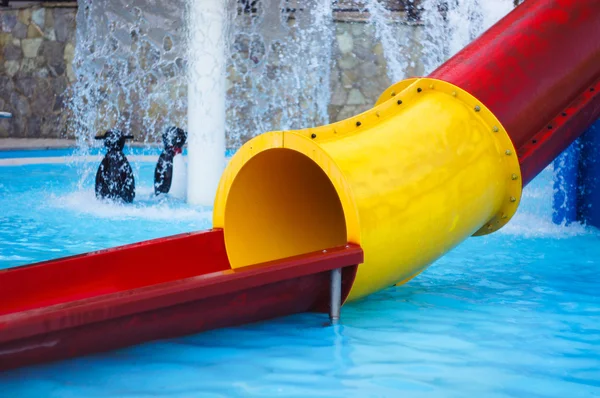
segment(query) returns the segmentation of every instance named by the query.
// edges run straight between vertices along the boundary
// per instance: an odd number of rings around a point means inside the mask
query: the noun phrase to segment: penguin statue
[[[160,155],[155,169],[154,180],[154,191],[156,195],[165,194],[182,199],[186,198],[187,190],[187,165],[182,155],[182,151],[187,139],[187,132],[175,126],[170,126],[165,129],[162,137],[164,148]]]
[[[121,130],[115,129],[111,129],[101,136],[96,136],[96,140],[104,140],[104,145],[108,150],[98,169],[96,174],[95,187],[96,197],[100,199],[107,199],[131,203],[135,196],[135,183],[132,169],[126,157],[122,151],[125,145],[126,140],[133,139],[133,135],[125,135]]]

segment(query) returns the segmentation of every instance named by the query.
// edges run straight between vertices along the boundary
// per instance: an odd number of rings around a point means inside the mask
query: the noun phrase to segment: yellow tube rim
[[[224,229],[226,248],[233,269],[257,263],[351,243],[360,244],[360,230],[357,210],[352,191],[342,172],[328,154],[313,140],[303,136],[281,132],[269,132],[252,139],[232,157],[218,187],[213,213],[213,227]],[[276,187],[239,187],[245,192],[238,194],[233,181],[242,173],[277,173],[285,170],[284,179],[306,175],[311,179],[303,182],[292,192],[277,192]],[[277,233],[278,241],[256,239],[256,234],[265,228]],[[236,225],[235,231],[224,227],[231,221]],[[266,192],[269,196],[254,197],[252,193]],[[251,177],[245,179],[254,184],[257,180]],[[245,244],[248,237],[252,237],[252,244]],[[272,167],[279,162],[280,168]],[[237,204],[228,207],[228,202]],[[315,189],[308,193],[301,191]],[[249,201],[248,205],[244,205],[243,201]],[[239,217],[247,217],[242,222]],[[304,235],[302,229],[309,233]]]

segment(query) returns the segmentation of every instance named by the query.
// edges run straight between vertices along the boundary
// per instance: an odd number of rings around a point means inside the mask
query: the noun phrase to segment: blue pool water
[[[143,345],[79,359],[0,373],[0,397],[229,397],[234,396],[339,397],[600,397],[600,232],[578,225],[557,227],[550,223],[551,172],[547,170],[526,189],[524,200],[515,219],[501,231],[488,237],[471,238],[406,285],[388,289],[342,308],[342,326],[326,326],[326,315],[306,314]],[[80,184],[76,167],[63,164],[0,167],[0,269],[13,266],[181,232],[210,227],[210,209],[192,208],[174,200],[153,200],[151,185],[153,164],[134,164],[139,189],[134,206],[100,203],[94,197],[91,178]]]

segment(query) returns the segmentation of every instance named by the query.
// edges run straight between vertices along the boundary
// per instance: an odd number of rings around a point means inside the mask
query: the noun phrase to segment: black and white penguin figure
[[[108,150],[98,169],[96,174],[95,187],[96,197],[100,199],[108,199],[127,203],[131,203],[135,196],[135,183],[132,169],[126,157],[122,151],[125,145],[126,140],[133,139],[133,135],[125,135],[121,130],[115,129],[111,129],[101,136],[96,136],[96,140],[104,140],[104,145]]]
[[[180,128],[174,126],[170,126],[165,129],[162,137],[164,148],[160,155],[155,169],[154,180],[154,191],[156,195],[165,194],[182,199],[186,198],[187,190],[187,165],[182,155],[182,151],[187,139],[187,132]]]

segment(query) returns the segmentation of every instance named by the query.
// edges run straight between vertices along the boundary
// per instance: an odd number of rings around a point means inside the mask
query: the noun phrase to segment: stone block
[[[57,8],[53,10],[54,12],[54,27],[56,34],[56,39],[60,42],[65,42],[69,37],[69,33],[75,31],[75,12],[73,9],[63,8]]]
[[[49,83],[45,80],[38,80],[38,85],[37,85],[35,94],[30,101],[31,113],[35,115],[43,115],[52,111],[54,103],[55,97],[54,93],[53,93]]]
[[[345,70],[352,69],[357,65],[357,61],[356,57],[352,54],[347,54],[337,61],[338,65],[340,68]]]
[[[358,75],[355,70],[343,70],[341,74],[341,82],[344,88],[351,88],[357,83],[358,79]]]
[[[42,78],[46,78],[50,76],[50,74],[49,70],[45,67],[41,66],[43,67],[39,67],[33,72],[33,76],[35,77]]]
[[[22,51],[20,47],[16,46],[12,43],[4,46],[4,59],[8,61],[9,60],[14,60],[19,61],[22,57]]]
[[[53,28],[54,26],[54,20],[53,9],[49,8],[45,13],[45,20],[44,27],[47,28]]]
[[[45,19],[46,9],[42,7],[32,10],[31,18],[34,23],[40,28],[44,28],[45,24]]]
[[[333,105],[329,104],[327,108],[330,122],[335,122],[340,120],[337,117],[338,114],[342,107],[342,106],[337,105]]]
[[[36,84],[36,80],[34,78],[30,77],[26,77],[22,78],[16,79],[15,86],[16,88],[20,93],[21,94],[26,97],[31,97],[34,93]]]
[[[41,118],[41,125],[38,132],[39,136],[44,137],[60,137],[62,132],[64,129],[66,124],[66,120],[61,119],[60,115],[50,114],[52,115],[46,115]]]
[[[12,137],[14,136],[13,129],[13,125],[11,121],[11,119],[0,119],[0,138],[5,138]]]
[[[25,58],[33,58],[37,57],[43,38],[35,38],[33,39],[23,39],[21,42],[22,51]]]
[[[348,97],[348,92],[343,88],[341,84],[336,84],[336,85],[332,91],[332,93],[330,103],[332,105],[342,105],[346,104],[346,101]]]
[[[27,118],[27,134],[26,132],[27,137],[38,137],[40,136],[42,121],[41,122],[41,117],[34,115],[33,115]]]
[[[47,40],[52,41],[56,41],[56,37],[55,32],[53,27],[46,27],[44,31],[44,38]]]
[[[1,21],[0,25],[3,32],[12,32],[13,29],[18,21],[17,16],[15,11],[3,11],[0,15],[0,21]]]
[[[24,24],[19,21],[16,24],[12,31],[12,36],[15,38],[19,39],[23,39],[27,37],[27,29],[28,31],[27,25]]]
[[[357,23],[350,23],[351,31],[353,36],[359,36],[364,35],[369,33],[369,29],[368,31],[370,25],[364,23],[360,23],[356,22]]]
[[[27,33],[27,38],[42,38],[44,35],[43,31],[36,25],[32,23],[28,26]]]
[[[173,41],[171,37],[169,36],[165,36],[163,40],[163,49],[167,52],[171,51],[171,50],[173,47]]]
[[[364,62],[359,65],[358,70],[358,75],[360,76],[360,80],[370,79],[380,74],[385,74],[386,72],[385,68],[380,68],[373,62]]]
[[[49,65],[48,68],[50,76],[55,77],[63,76],[66,72],[66,65],[63,63],[59,63],[57,64]]]
[[[373,48],[373,54],[375,54],[377,56],[384,56],[384,51],[383,46],[381,42],[377,42]]]
[[[66,65],[66,75],[68,79],[71,83],[75,82],[77,80],[72,64],[70,64],[70,63]]]
[[[0,33],[0,48],[2,48],[7,44],[12,42],[12,35],[9,33]]]
[[[64,97],[63,95],[56,95],[54,101],[53,111],[59,111],[65,108]]]
[[[343,54],[349,53],[353,51],[354,45],[352,36],[348,33],[343,34],[336,37],[339,50]]]
[[[365,100],[370,103],[374,104],[379,97],[385,90],[390,84],[387,83],[387,78],[385,83],[380,82],[381,79],[365,79],[361,83],[360,87],[361,93],[365,96]],[[385,71],[380,71],[380,73],[385,73]]]
[[[170,79],[174,78],[177,74],[177,72],[176,67],[174,63],[168,63],[160,66],[160,69],[162,73],[165,78]]]
[[[4,72],[7,76],[12,78],[12,77],[16,75],[19,70],[20,66],[20,65],[19,61],[13,60],[9,60],[4,62]]]
[[[36,57],[34,58],[26,58],[22,59],[21,64],[19,75],[20,78],[32,76],[38,74],[43,66],[43,57]]]
[[[373,53],[373,49],[371,47],[357,46],[356,45],[353,52],[357,57],[359,59],[362,61],[366,62],[373,61],[376,59],[376,55]]]
[[[347,105],[341,108],[337,116],[337,121],[347,119],[359,113],[357,110],[357,106]]]
[[[68,82],[67,77],[63,76],[55,78],[52,78],[50,81],[51,86],[53,91],[56,95],[60,95],[64,93],[68,86]]]
[[[44,41],[41,47],[41,54],[45,59],[48,65],[55,65],[64,64],[64,58],[65,44],[58,42]]]
[[[22,96],[15,92],[13,92],[10,97],[10,102],[14,111],[14,116],[19,117],[26,117],[30,115],[31,110],[28,101],[26,97]]]
[[[363,95],[357,88],[350,90],[349,94],[348,95],[347,104],[350,105],[363,105],[366,103],[365,99]]]
[[[15,137],[25,137],[26,135],[26,117],[15,113],[13,113],[13,118],[11,119],[13,128],[13,132],[12,136]]]
[[[10,96],[14,90],[14,85],[12,77],[9,77],[0,75],[0,98],[6,99],[10,97]]]
[[[71,64],[73,61],[75,52],[75,48],[73,44],[69,43],[68,42],[65,46],[64,53],[64,60],[66,64]]]
[[[27,26],[31,23],[31,18],[32,12],[31,8],[23,8],[18,11],[18,21]]]

